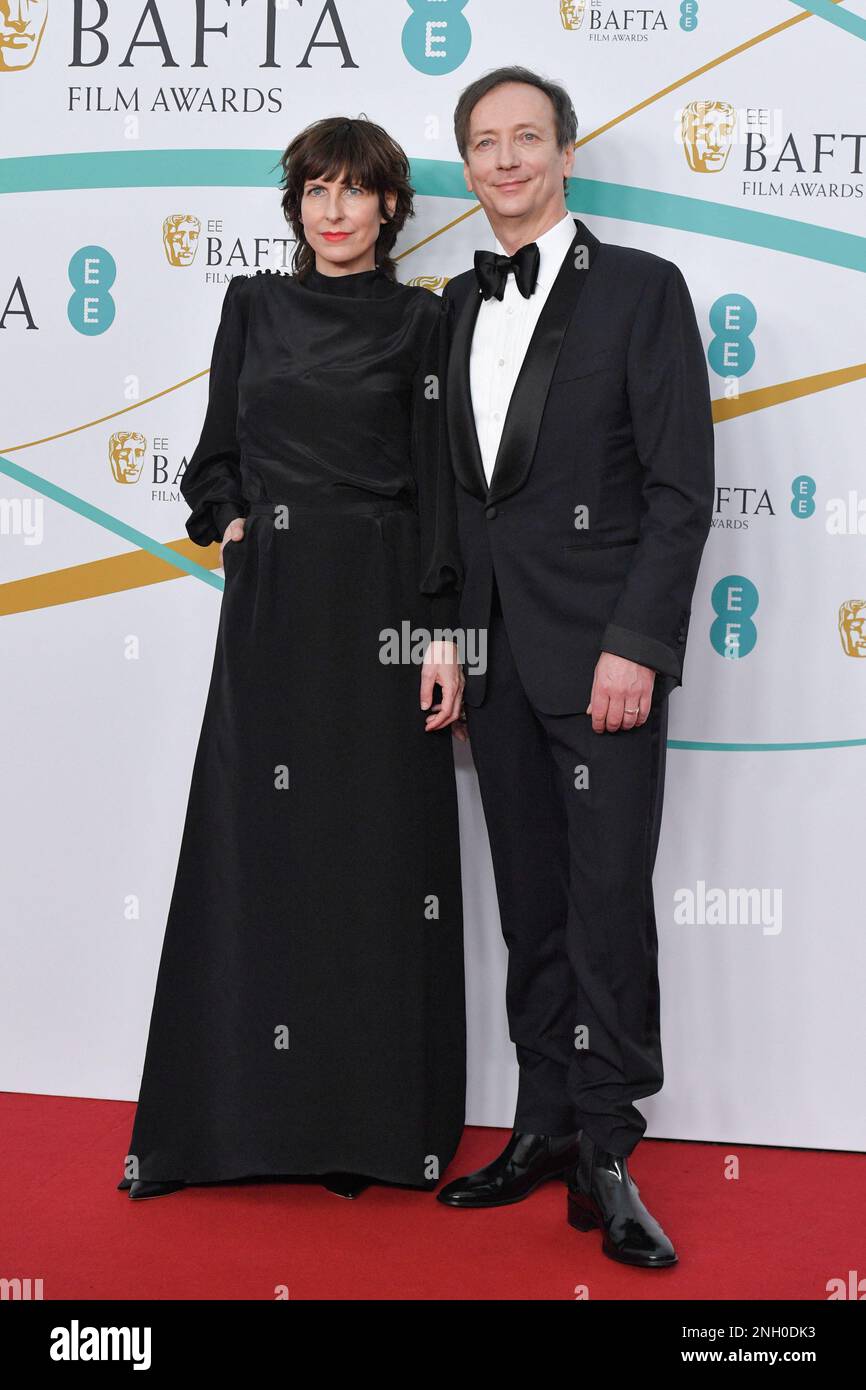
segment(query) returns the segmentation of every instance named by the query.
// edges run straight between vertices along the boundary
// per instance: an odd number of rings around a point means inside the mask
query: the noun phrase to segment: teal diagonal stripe
[[[249,149],[167,149],[163,150],[127,150],[38,155],[0,160],[0,192],[9,193],[155,187],[161,188],[224,187],[278,187],[280,179],[280,151]]]
[[[0,471],[25,487],[46,497],[111,532],[138,548],[145,550],[181,570],[221,590],[224,588],[224,580],[199,564],[80,497],[0,455]]]
[[[695,233],[785,253],[862,272],[866,271],[866,238],[854,234],[753,210],[650,189],[572,178],[566,202],[571,212],[597,215]]]
[[[620,184],[576,178],[569,181],[567,204],[571,212],[602,216],[699,234],[769,249],[862,272],[866,270],[866,238],[827,227],[711,201]],[[280,187],[279,150],[187,150],[116,151],[36,156],[0,160],[0,192],[15,193],[57,190],[139,187]],[[412,182],[420,196],[476,201],[465,185],[461,163],[420,159],[412,162]]]
[[[841,4],[835,4],[828,0],[790,0],[797,8],[807,11],[820,18],[861,39],[866,41],[866,20],[845,10]]]
[[[862,739],[834,740],[808,742],[754,743],[692,741],[688,740],[668,739],[666,747],[674,749],[689,750],[733,752],[764,752],[818,750],[866,746],[866,738]]]

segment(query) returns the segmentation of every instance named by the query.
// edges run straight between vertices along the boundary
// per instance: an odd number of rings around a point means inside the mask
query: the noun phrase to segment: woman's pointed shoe
[[[372,1180],[359,1174],[335,1172],[323,1175],[321,1179],[322,1184],[327,1190],[345,1198],[353,1199],[371,1185]]]
[[[162,1196],[183,1189],[186,1185],[184,1181],[172,1182],[160,1182],[140,1180],[133,1180],[129,1189],[130,1199],[137,1200]]]

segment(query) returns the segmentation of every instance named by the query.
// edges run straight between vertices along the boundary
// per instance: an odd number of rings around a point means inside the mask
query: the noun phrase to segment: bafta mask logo
[[[839,611],[839,631],[843,649],[846,655],[857,658],[866,658],[866,598],[842,602]]]
[[[562,24],[565,30],[576,31],[581,27],[585,14],[586,0],[560,0],[559,11]]]
[[[736,119],[735,111],[731,103],[720,101],[692,101],[683,108],[681,120],[681,134],[686,156],[690,169],[695,172],[708,173],[719,172],[724,168],[731,146]]]
[[[164,246],[169,264],[173,266],[184,267],[191,265],[195,259],[200,231],[200,221],[197,217],[187,214],[171,214],[164,220],[163,229]]]
[[[408,285],[421,287],[429,290],[434,293],[441,291],[448,282],[450,277],[445,276],[423,275],[417,275],[404,282]]]
[[[48,0],[0,0],[0,71],[16,71],[30,67],[36,59],[47,18]]]
[[[140,433],[132,431],[117,431],[109,438],[109,454],[113,478],[119,484],[133,484],[139,481],[145,460],[146,440]]]

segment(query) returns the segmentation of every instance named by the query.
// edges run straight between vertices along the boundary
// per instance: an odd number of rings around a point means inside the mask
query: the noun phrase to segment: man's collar
[[[536,239],[540,254],[540,258],[537,285],[549,289],[560,269],[566,252],[574,240],[576,230],[574,214],[566,213],[561,220]],[[508,254],[497,238],[495,242],[495,249],[498,254]]]

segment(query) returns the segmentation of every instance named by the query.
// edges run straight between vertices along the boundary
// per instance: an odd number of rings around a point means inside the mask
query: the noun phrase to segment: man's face
[[[467,187],[477,198],[494,227],[511,219],[533,218],[562,205],[563,199],[563,178],[570,175],[574,160],[574,148],[557,149],[554,110],[549,98],[534,86],[516,82],[500,85],[476,103],[471,115],[464,171]]]

